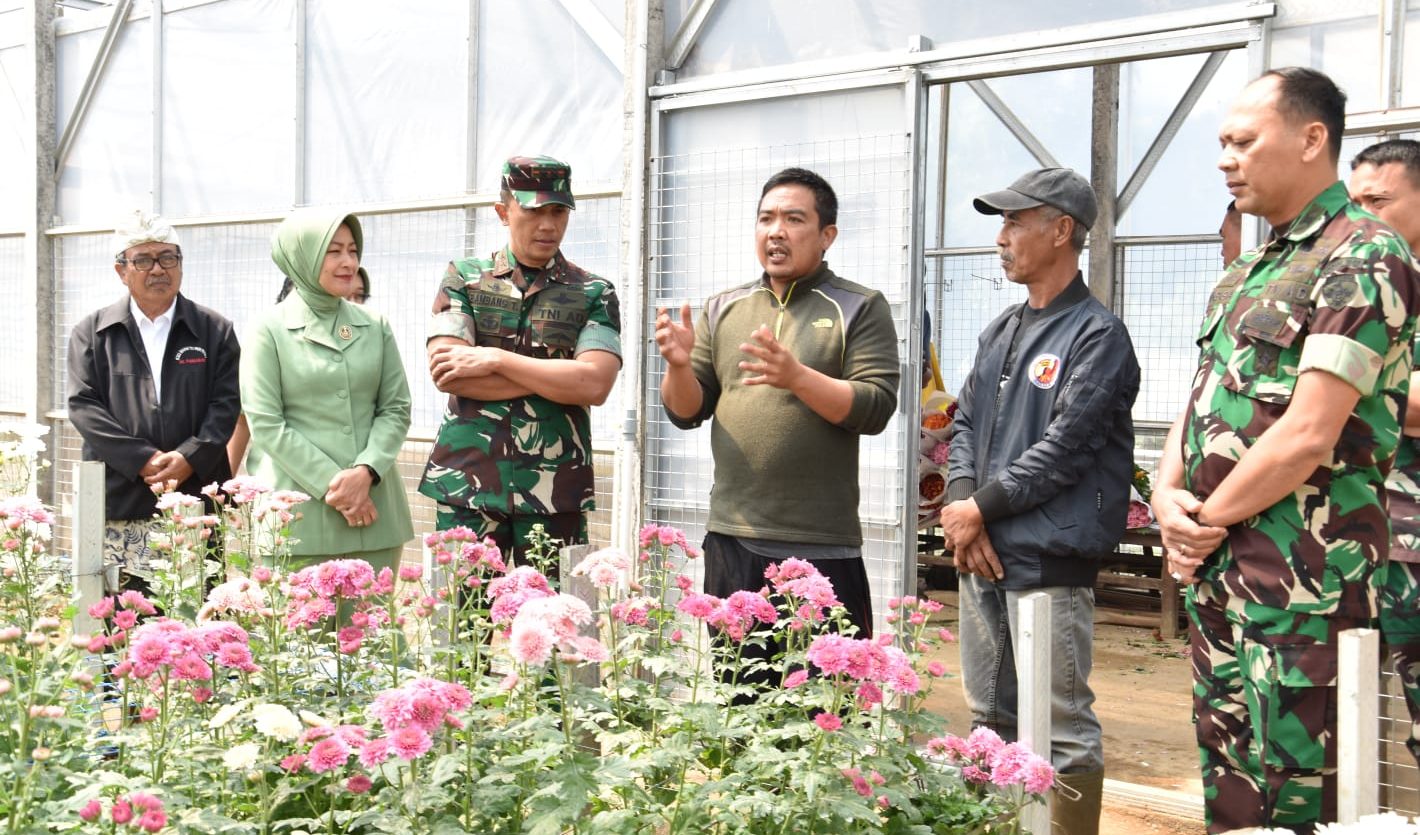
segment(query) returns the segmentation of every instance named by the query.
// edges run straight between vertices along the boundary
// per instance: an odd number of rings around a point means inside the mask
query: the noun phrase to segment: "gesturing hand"
[[[687,302],[680,308],[680,322],[674,321],[666,308],[658,308],[654,335],[658,350],[669,367],[680,367],[689,365],[694,342],[694,327],[689,306]]]
[[[797,359],[775,337],[766,325],[762,325],[751,334],[750,341],[740,345],[740,350],[754,359],[741,361],[737,366],[743,371],[749,372],[752,376],[746,377],[741,381],[746,385],[769,385],[783,389],[789,389],[804,369]]]

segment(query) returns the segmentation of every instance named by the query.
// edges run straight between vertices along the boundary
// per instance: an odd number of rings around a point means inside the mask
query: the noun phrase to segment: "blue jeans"
[[[1014,650],[1019,632],[1018,600],[1036,592],[1046,593],[1051,599],[1051,763],[1059,773],[1074,773],[1103,770],[1101,727],[1092,707],[1095,697],[1087,682],[1092,663],[1094,600],[1092,587],[1052,587],[1023,590],[1006,590],[976,575],[960,575],[960,613],[959,636],[963,689],[974,727],[987,726],[1009,741],[1017,739],[1017,668]]]

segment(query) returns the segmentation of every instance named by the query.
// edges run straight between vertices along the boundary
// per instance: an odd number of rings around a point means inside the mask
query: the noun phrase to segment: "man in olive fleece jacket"
[[[831,582],[862,637],[872,634],[870,587],[862,559],[858,477],[859,435],[881,433],[896,407],[899,372],[896,332],[883,294],[835,276],[822,258],[836,237],[837,199],[828,183],[815,173],[791,167],[771,177],[763,188],[756,223],[756,250],[765,271],[761,279],[711,297],[698,323],[692,325],[689,305],[683,306],[677,323],[664,308],[658,312],[655,336],[667,367],[662,383],[662,399],[672,424],[687,430],[714,416],[711,435],[714,475],[705,542],[705,591],[718,596],[765,586],[764,569],[790,556],[810,560]]]

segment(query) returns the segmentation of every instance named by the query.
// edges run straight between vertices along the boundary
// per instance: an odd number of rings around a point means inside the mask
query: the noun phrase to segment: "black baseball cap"
[[[1075,170],[1057,167],[1033,170],[1021,176],[1005,189],[976,197],[973,202],[976,211],[983,214],[1000,214],[1006,211],[1019,211],[1043,205],[1049,205],[1069,215],[1086,228],[1091,228],[1098,214],[1095,194],[1089,182]]]

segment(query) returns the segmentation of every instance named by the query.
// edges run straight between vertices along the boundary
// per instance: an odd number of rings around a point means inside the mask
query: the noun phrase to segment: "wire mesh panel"
[[[1413,817],[1420,814],[1420,771],[1405,744],[1411,730],[1411,721],[1403,694],[1400,677],[1393,670],[1386,654],[1383,650],[1379,691],[1380,741],[1380,808]]]
[[[17,310],[12,307],[8,325],[17,331],[8,334],[6,355],[10,361],[0,364],[0,408],[24,412],[33,370],[31,362],[21,360],[33,356],[30,346],[35,342],[29,335],[35,318],[33,310]],[[25,238],[21,236],[0,236],[0,298],[7,299],[13,305],[30,296],[24,284],[24,250]]]
[[[1175,242],[1137,244],[1126,242],[1118,248],[1121,277],[1117,309],[1130,332],[1141,367],[1141,387],[1134,411],[1136,421],[1173,422],[1185,407],[1197,362],[1196,335],[1208,296],[1222,269],[1217,237],[1209,236]]]
[[[838,237],[827,257],[836,274],[882,291],[891,305],[901,354],[905,347],[908,274],[910,157],[908,138],[887,134],[772,147],[716,149],[653,159],[652,267],[648,279],[647,334],[656,308],[689,305],[697,318],[708,296],[758,278],[762,272],[754,257],[754,222],[762,183],[772,174],[788,166],[804,166],[826,177],[839,198]],[[664,364],[649,338],[647,342],[647,389],[645,486],[647,520],[682,527],[694,541],[703,536],[713,475],[708,428],[683,433],[666,420],[658,394]],[[902,593],[905,534],[899,519],[905,498],[901,467],[904,439],[903,415],[897,413],[882,434],[861,439],[859,483],[864,556],[872,586],[875,611],[882,615],[888,598]]]
[[[434,503],[416,492],[434,432],[442,421],[446,400],[429,379],[424,354],[427,319],[439,283],[450,260],[477,254],[486,256],[506,243],[506,232],[490,207],[370,213],[361,216],[365,245],[362,262],[372,277],[370,307],[388,318],[398,341],[411,391],[413,417],[411,435],[397,462],[419,535],[434,530]],[[283,277],[269,256],[275,221],[181,227],[184,258],[183,293],[195,302],[213,308],[232,320],[241,338],[273,308]],[[86,314],[124,297],[126,291],[112,267],[111,237],[105,233],[56,237],[55,356],[51,359],[59,373],[54,407],[62,410],[67,404],[66,352],[71,328]],[[571,261],[616,283],[618,272],[620,198],[582,199],[570,225],[562,250]],[[620,380],[604,406],[592,408],[598,509],[589,521],[592,543],[609,543],[613,450],[620,430]],[[55,504],[60,507],[59,547],[70,548],[69,518],[72,511],[71,465],[81,458],[81,440],[68,421],[55,421]],[[0,292],[5,289],[6,252],[7,238],[0,238]],[[406,559],[418,559],[418,538],[406,550]]]

